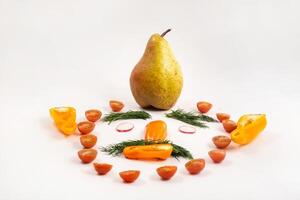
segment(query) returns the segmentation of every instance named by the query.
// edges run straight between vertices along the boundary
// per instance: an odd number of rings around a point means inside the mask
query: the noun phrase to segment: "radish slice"
[[[120,132],[126,132],[131,131],[134,127],[135,126],[131,123],[127,122],[122,122],[124,123],[120,123],[116,128],[117,131]]]
[[[191,126],[180,126],[179,129],[180,132],[187,134],[192,134],[196,132],[196,128],[195,128]]]

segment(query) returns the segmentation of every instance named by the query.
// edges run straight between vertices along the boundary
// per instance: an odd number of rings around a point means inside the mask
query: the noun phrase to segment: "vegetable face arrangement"
[[[141,107],[152,107],[160,109],[167,110],[174,105],[181,92],[183,78],[181,72],[180,68],[167,42],[163,37],[171,30],[167,30],[162,35],[154,34],[149,40],[144,54],[142,58],[132,71],[130,82],[132,92],[135,99]],[[222,124],[224,131],[230,134],[229,136],[223,134],[212,137],[212,142],[216,148],[209,151],[208,155],[214,164],[223,162],[227,154],[225,149],[233,142],[240,145],[245,145],[251,143],[265,128],[267,124],[266,116],[263,114],[248,114],[241,116],[237,123],[230,119],[230,115],[226,113],[216,113],[216,119],[205,114],[209,112],[213,107],[212,103],[205,101],[199,101],[196,105],[198,112],[187,112],[182,109],[172,110],[165,113],[165,117],[179,121],[180,125],[178,131],[185,134],[194,134],[198,128],[209,128],[208,123]],[[190,151],[186,148],[172,142],[168,138],[168,133],[166,121],[161,120],[155,120],[147,123],[145,127],[145,134],[143,139],[139,138],[131,140],[125,141],[99,148],[102,151],[112,156],[119,156],[123,155],[126,159],[149,160],[166,160],[171,157],[188,160],[184,166],[188,174],[192,175],[196,175],[203,171],[206,165],[206,160],[203,158],[194,158]],[[62,133],[67,136],[75,134],[77,128],[81,136],[79,141],[83,148],[77,152],[79,160],[84,164],[93,163],[93,167],[98,175],[103,176],[112,171],[113,167],[110,163],[93,162],[98,156],[98,150],[94,148],[99,141],[96,135],[92,134],[96,124],[101,120],[102,114],[101,110],[93,109],[88,110],[84,113],[87,120],[76,123],[76,110],[72,107],[54,107],[49,109],[51,115],[58,130]],[[111,100],[109,103],[112,112],[104,116],[101,121],[110,123],[122,120],[126,120],[116,126],[116,131],[126,134],[134,129],[134,124],[127,120],[136,119],[148,120],[152,117],[148,112],[139,110],[135,111],[120,112],[126,106],[121,101]],[[156,169],[157,176],[164,180],[169,180],[176,175],[178,166],[172,165],[165,165]],[[127,169],[118,173],[123,183],[132,183],[137,180],[141,173],[139,169]]]
[[[167,124],[161,120],[154,120],[146,124],[145,129],[145,134],[144,139],[132,140],[125,141],[100,148],[101,151],[113,156],[118,156],[122,155],[127,159],[150,160],[165,160],[170,157],[187,159],[189,160],[184,166],[189,174],[194,175],[198,174],[204,170],[206,161],[202,158],[194,159],[190,151],[183,147],[173,143],[167,139]],[[255,139],[259,133],[263,131],[267,123],[265,115],[256,114],[244,115],[239,119],[237,124],[231,120],[229,115],[224,113],[217,113],[216,116],[222,124],[225,131],[230,133],[230,137],[223,135],[213,136],[212,142],[217,148],[207,152],[213,163],[221,163],[226,157],[226,149],[232,141],[238,144],[244,145],[249,143]],[[50,109],[50,113],[57,127],[63,134],[67,135],[74,134],[77,127],[81,135],[80,142],[84,149],[78,151],[78,158],[85,164],[92,163],[97,157],[98,153],[96,149],[93,149],[97,142],[97,136],[90,133],[95,129],[95,124],[101,117],[100,111],[94,109],[85,112],[88,121],[79,122],[76,126],[75,119],[76,113],[75,108],[69,107],[56,107]],[[166,114],[167,117],[175,119],[200,128],[209,128],[204,122],[219,122],[213,118],[206,115],[189,112],[179,109]],[[122,113],[114,112],[106,115],[103,120],[105,122],[111,122],[119,120],[138,119],[147,119],[152,118],[150,114],[144,111],[130,111]],[[158,167],[156,171],[161,180],[170,180],[176,174],[177,166],[167,166]],[[119,174],[122,180],[126,183],[131,183],[138,179],[142,171],[134,169],[120,172]],[[111,171],[113,167],[111,164],[94,162],[93,167],[98,175],[105,175]],[[130,132],[135,126],[129,122],[121,122],[116,129],[119,132]],[[192,134],[196,131],[196,127],[184,125],[179,127],[179,132]]]

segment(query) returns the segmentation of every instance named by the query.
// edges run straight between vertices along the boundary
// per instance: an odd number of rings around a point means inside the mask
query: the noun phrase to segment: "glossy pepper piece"
[[[59,130],[61,132],[66,135],[69,135],[74,134],[77,126],[76,123],[76,112],[75,108],[71,107],[54,107],[49,109],[50,114],[54,121],[56,126]]]
[[[247,114],[249,115],[244,115],[238,120],[237,124],[237,128],[232,132],[231,133],[231,140],[236,143],[239,144],[244,145],[249,143],[253,141],[265,128],[267,124],[266,114]]]
[[[172,145],[170,144],[152,144],[154,145],[135,146],[131,146],[124,148],[123,153],[126,158],[131,159],[151,160],[164,160],[170,157],[172,153],[173,149]]]
[[[152,121],[147,124],[146,127],[145,136],[145,140],[157,140],[164,141],[167,136],[167,125],[164,121],[160,120],[155,120],[157,121]]]

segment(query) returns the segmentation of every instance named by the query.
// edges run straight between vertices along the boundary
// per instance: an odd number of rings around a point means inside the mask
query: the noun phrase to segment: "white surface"
[[[30,0],[0,0],[0,119],[1,123],[0,140],[0,200],[65,199],[165,199],[300,199],[299,152],[299,105],[300,99],[299,78],[300,50],[299,1],[268,0],[264,1],[240,0],[218,1],[214,0],[204,1],[139,1],[124,1]],[[250,145],[240,148],[231,148],[224,162],[219,165],[212,164],[208,159],[206,169],[198,176],[188,176],[183,167],[185,160],[178,162],[173,159],[162,162],[142,162],[110,157],[100,154],[96,160],[111,163],[115,166],[108,176],[98,177],[90,166],[81,164],[75,155],[80,148],[78,136],[66,138],[57,132],[47,111],[50,106],[71,105],[78,109],[78,121],[83,119],[85,109],[98,108],[107,113],[109,99],[121,99],[126,105],[126,109],[139,109],[131,95],[128,81],[131,70],[141,56],[147,41],[152,33],[161,32],[170,27],[174,29],[166,37],[171,45],[184,73],[184,88],[176,107],[194,111],[197,100],[207,100],[215,105],[209,114],[213,116],[217,112],[229,112],[235,120],[244,113],[266,113],[269,121],[267,129]],[[192,135],[178,133],[178,127],[183,124],[163,117],[163,112],[151,112],[153,119],[163,119],[168,123],[169,139],[190,149],[196,157],[208,158],[207,151],[212,148],[210,139],[215,135],[224,133],[220,125],[214,125],[208,130],[197,129],[197,133]],[[127,139],[141,138],[146,121],[133,120],[136,129],[126,134],[115,132],[116,122],[109,126],[103,123],[98,123],[94,133],[99,137],[99,146]],[[168,182],[161,182],[155,172],[155,168],[165,164],[175,164],[180,168],[174,179]],[[142,173],[140,179],[135,183],[130,185],[121,183],[117,173],[127,169],[140,169]]]

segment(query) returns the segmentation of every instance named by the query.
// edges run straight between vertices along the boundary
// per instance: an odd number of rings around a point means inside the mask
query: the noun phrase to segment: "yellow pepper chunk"
[[[247,114],[249,115],[244,115],[238,120],[237,124],[237,128],[233,131],[231,133],[231,140],[236,143],[239,144],[244,145],[249,143],[253,141],[265,128],[267,124],[266,114]]]
[[[145,140],[158,140],[162,141],[166,139],[167,135],[167,125],[164,121],[160,120],[155,120],[157,121],[152,121],[147,124],[146,127],[145,136]]]
[[[77,126],[76,123],[76,112],[75,108],[71,107],[54,107],[49,109],[50,114],[54,121],[56,126],[63,134],[68,135],[74,134]]]
[[[171,156],[173,149],[172,145],[170,144],[151,144],[153,145],[135,146],[129,146],[125,148],[124,147],[123,154],[124,156],[129,159],[134,159],[149,160],[153,160],[157,159],[161,160],[165,160]]]

